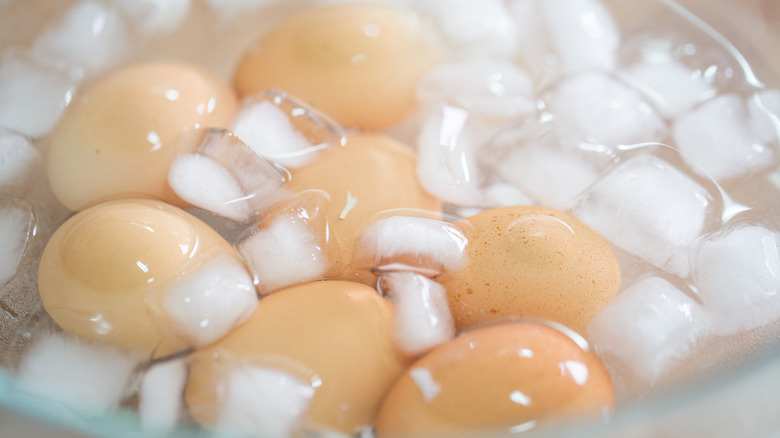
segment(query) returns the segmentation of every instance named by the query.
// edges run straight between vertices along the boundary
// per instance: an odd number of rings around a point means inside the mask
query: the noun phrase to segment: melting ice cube
[[[0,198],[0,288],[9,281],[16,273],[28,242],[33,232],[34,220],[32,208],[27,202],[8,200]]]
[[[22,136],[7,130],[0,128],[0,193],[12,193],[24,190],[25,186],[29,183],[41,162],[41,155],[28,139]]]
[[[433,0],[426,4],[429,19],[432,21],[446,47],[457,53],[477,54],[481,56],[489,55],[511,55],[515,50],[517,43],[517,35],[516,26],[503,1],[499,0],[484,0],[476,3],[470,0]]]

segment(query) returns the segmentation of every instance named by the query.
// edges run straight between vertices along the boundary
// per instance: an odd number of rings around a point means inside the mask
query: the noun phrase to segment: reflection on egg
[[[435,53],[423,42],[418,18],[412,13],[392,6],[373,4],[341,4],[305,11],[285,22],[257,41],[238,65],[235,77],[236,89],[244,96],[274,88],[279,88],[305,101],[347,127],[381,130],[399,121],[415,107],[414,90],[418,81],[436,61]]]
[[[138,199],[112,201],[94,206],[77,214],[64,223],[54,234],[44,250],[39,267],[39,288],[44,307],[62,329],[87,339],[111,345],[129,351],[151,352],[156,349],[158,354],[165,354],[189,346],[182,339],[182,333],[167,333],[178,331],[170,319],[178,316],[177,308],[167,307],[174,312],[165,314],[159,303],[176,298],[192,291],[179,292],[175,286],[185,274],[196,271],[215,258],[229,270],[234,266],[241,266],[237,252],[220,236],[204,223],[184,211],[159,201]],[[253,311],[256,300],[252,289],[247,306]],[[165,297],[160,295],[170,289],[177,295]],[[185,282],[191,290],[193,276]],[[251,277],[245,272],[246,281],[251,286]]]
[[[322,151],[322,155],[314,162],[291,172],[291,178],[286,187],[294,193],[312,189],[319,189],[329,194],[331,201],[327,207],[325,215],[333,241],[329,243],[327,257],[334,263],[341,259],[347,266],[337,279],[363,282],[373,285],[377,279],[366,271],[360,271],[350,264],[356,239],[369,225],[374,214],[390,209],[411,208],[440,212],[441,203],[422,188],[416,176],[416,158],[411,149],[391,138],[379,135],[349,135],[345,146],[334,146]]]
[[[517,432],[533,428],[540,420],[563,415],[596,415],[608,412],[614,403],[614,391],[607,370],[593,352],[582,348],[583,340],[575,335],[571,337],[550,326],[539,323],[515,322],[489,326],[468,332],[436,349],[412,365],[394,385],[383,402],[377,418],[376,429],[378,437],[431,435],[442,436],[478,431]]]
[[[151,195],[180,206],[182,202],[167,185],[168,168],[180,147],[179,136],[184,129],[199,127],[227,127],[237,108],[236,97],[228,85],[210,73],[186,65],[173,63],[150,63],[130,66],[116,71],[101,79],[74,100],[53,134],[48,160],[48,174],[52,189],[59,200],[69,209],[78,210],[94,202],[119,194],[138,194]]]
[[[543,318],[559,322],[582,334],[591,319],[615,297],[620,285],[620,271],[617,259],[604,239],[573,216],[546,207],[526,206],[514,206],[487,210],[467,219],[474,228],[467,247],[469,261],[465,269],[444,274],[437,279],[446,288],[456,325],[460,330],[484,322],[512,316]]]
[[[199,350],[195,354],[185,395],[186,402],[195,419],[204,424],[212,424],[220,409],[220,383],[217,379],[219,369],[229,363],[276,367],[290,370],[293,374],[305,376],[312,384],[315,390],[310,407],[308,426],[317,429],[322,427],[329,428],[351,435],[372,424],[383,395],[405,368],[409,360],[395,350],[392,339],[393,306],[370,287],[357,283],[337,281],[320,281],[284,289],[261,300],[256,311],[246,323],[213,345]]]

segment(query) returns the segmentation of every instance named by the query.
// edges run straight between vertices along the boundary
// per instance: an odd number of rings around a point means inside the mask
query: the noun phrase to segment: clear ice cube
[[[23,201],[4,198],[0,198],[0,288],[15,276],[24,253],[34,229],[34,218],[31,205]]]
[[[135,28],[140,30],[145,35],[167,35],[176,31],[186,19],[190,11],[192,0],[112,0],[112,4],[117,6],[128,20]]]
[[[35,176],[41,165],[41,156],[30,140],[19,134],[0,128],[0,194],[18,194],[25,191],[34,176]]]
[[[484,0],[476,3],[470,0],[432,0],[425,4],[426,15],[432,23],[445,47],[454,53],[485,57],[487,55],[512,55],[517,45],[517,35],[516,24],[507,9],[504,2],[500,0]]]

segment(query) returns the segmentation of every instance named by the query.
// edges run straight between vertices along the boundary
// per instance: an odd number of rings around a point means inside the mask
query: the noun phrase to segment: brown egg
[[[291,172],[291,179],[287,186],[293,193],[316,188],[330,194],[331,201],[326,210],[326,217],[334,242],[330,242],[328,258],[333,261],[342,260],[346,268],[336,279],[364,282],[373,285],[377,279],[366,271],[360,271],[350,264],[356,239],[368,226],[373,215],[386,210],[398,208],[412,208],[439,212],[442,206],[438,200],[423,190],[416,176],[416,156],[408,147],[388,137],[377,135],[348,135],[345,147],[334,146],[326,149],[318,159],[310,164]]]
[[[412,365],[394,385],[383,402],[377,418],[376,429],[378,437],[405,436],[448,436],[470,432],[515,432],[531,428],[541,421],[566,415],[598,415],[612,409],[614,401],[614,392],[608,373],[595,353],[583,348],[572,338],[550,326],[537,323],[519,322],[494,325],[470,331],[436,349]]]
[[[370,287],[358,283],[335,281],[320,281],[284,289],[261,300],[257,310],[246,323],[215,344],[197,351],[190,372],[185,397],[188,407],[196,420],[204,424],[212,424],[219,410],[219,383],[216,378],[218,368],[231,361],[237,364],[271,364],[289,367],[293,373],[302,374],[311,381],[315,389],[310,408],[308,426],[313,428],[326,427],[351,435],[372,424],[383,395],[406,367],[409,360],[395,350],[392,339],[393,306]]]
[[[541,318],[557,321],[582,334],[592,318],[615,297],[620,285],[620,270],[615,256],[604,239],[573,216],[550,208],[531,206],[492,208],[467,219],[474,228],[467,249],[469,260],[465,269],[440,275],[437,280],[446,288],[456,326],[462,329],[484,322],[512,316]]]
[[[423,41],[419,20],[413,13],[393,6],[374,4],[340,4],[305,11],[285,22],[257,41],[240,62],[235,75],[236,88],[242,96],[275,88],[279,88],[305,101],[347,127],[381,130],[399,121],[415,107],[414,91],[418,81],[436,61],[436,55]]]
[[[207,225],[184,211],[156,200],[129,199],[106,202],[87,209],[70,218],[53,234],[42,255],[38,274],[39,290],[45,309],[63,330],[89,340],[111,345],[129,351],[168,353],[189,346],[176,335],[163,332],[169,328],[166,314],[161,314],[157,304],[164,289],[179,280],[181,275],[198,269],[213,256],[225,256],[238,266],[242,266],[236,250]],[[246,281],[251,286],[251,277],[245,272]]]
[[[116,71],[104,77],[75,99],[54,132],[48,158],[48,175],[52,189],[59,200],[70,209],[77,210],[95,202],[119,194],[137,194],[150,195],[181,206],[182,202],[167,185],[168,168],[180,148],[179,136],[184,129],[200,127],[227,127],[238,106],[235,94],[228,85],[208,72],[183,64],[161,62],[134,65]]]

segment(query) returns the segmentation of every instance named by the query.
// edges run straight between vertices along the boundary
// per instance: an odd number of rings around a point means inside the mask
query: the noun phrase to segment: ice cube
[[[387,272],[380,277],[379,284],[382,292],[388,299],[394,303],[396,311],[394,322],[394,339],[398,348],[410,355],[420,355],[439,345],[452,339],[455,333],[455,328],[444,287],[434,281],[413,272]]]
[[[0,128],[0,193],[12,193],[22,191],[31,180],[41,163],[41,155],[28,139],[13,132]]]
[[[232,254],[218,252],[189,272],[183,272],[175,282],[163,290],[159,300],[159,310],[158,321],[168,332],[173,340],[183,339],[187,346],[202,346],[215,341],[248,319],[257,307],[257,297],[252,279],[241,261]]]
[[[513,185],[503,182],[495,182],[486,188],[485,192],[486,196],[498,206],[532,205],[534,203],[533,199]]]
[[[319,150],[332,145],[343,145],[345,141],[345,133],[339,125],[313,108],[279,90],[271,90],[249,97],[244,102],[242,108],[236,115],[232,123],[232,132],[259,155],[290,168],[297,168],[307,164],[316,158]]]
[[[309,403],[314,394],[314,388],[306,382],[286,372],[270,368],[248,365],[228,367],[221,377],[218,390],[221,400],[216,421],[216,428],[240,436],[282,437],[291,436],[300,424],[307,411]]]
[[[268,6],[280,3],[283,0],[204,0],[206,4],[212,12],[224,22],[229,22],[234,20],[239,17],[251,15]]]
[[[170,34],[177,30],[185,20],[189,13],[191,5],[191,0],[112,0],[112,3],[117,6],[134,26],[146,35],[165,35]]]
[[[622,292],[594,318],[587,329],[590,340],[596,351],[608,365],[614,360],[631,370],[632,374],[647,385],[651,385],[670,372],[674,365],[679,363],[688,356],[713,333],[710,318],[701,305],[662,277],[648,276],[638,280]]]
[[[529,75],[515,63],[503,60],[478,58],[446,62],[434,68],[419,83],[416,90],[416,98],[424,105],[442,101],[450,102],[477,115],[501,120],[519,116],[533,112],[536,108],[534,93],[534,85]]]
[[[752,132],[756,139],[761,142],[777,144],[780,139],[780,90],[774,89],[766,89],[753,94],[748,100],[748,108]]]
[[[427,14],[446,47],[461,55],[466,54],[485,56],[497,56],[513,54],[517,45],[517,33],[514,22],[503,1],[499,0],[484,0],[476,3],[470,0],[433,0],[425,4]]]
[[[686,160],[696,172],[710,177],[717,181],[727,180],[765,169],[776,161],[777,151],[754,136],[751,129],[747,106],[743,98],[735,94],[724,94],[704,103],[698,107],[678,118],[673,127],[673,136],[675,143]]]
[[[23,255],[33,231],[34,218],[31,206],[25,202],[4,199],[0,198],[0,287],[6,284],[16,274]]]
[[[363,232],[358,241],[355,258],[355,262],[358,267],[382,270],[408,270],[434,276],[446,271],[458,270],[465,265],[467,256],[465,250],[467,239],[463,231],[455,224],[433,219],[398,215],[382,219],[372,224]]]
[[[47,134],[59,120],[64,110],[69,103],[80,79],[80,74],[76,71],[57,65],[54,59],[32,54],[20,49],[12,48],[4,51],[0,63],[0,126],[13,130],[30,137],[36,138]]]
[[[679,62],[671,59],[662,59],[653,62],[646,60],[632,66],[625,71],[624,79],[642,93],[655,107],[663,115],[670,118],[676,118],[699,103],[713,97],[717,92],[714,86],[705,78],[700,70],[691,70]]]
[[[712,198],[708,191],[694,180],[658,157],[645,153],[629,158],[597,182],[576,201],[572,211],[578,218],[618,246],[643,259],[650,264],[675,275],[686,277],[689,273],[689,247],[701,233],[704,228]]]
[[[38,338],[23,355],[18,372],[18,380],[21,386],[28,391],[50,397],[63,403],[94,414],[101,414],[118,407],[124,393],[126,385],[137,361],[112,348],[91,344],[74,337],[57,334],[48,334]]]
[[[645,101],[637,91],[608,74],[599,72],[589,72],[570,76],[557,85],[546,97],[549,111],[558,118],[558,122],[579,132],[582,139],[611,146],[661,140],[666,136],[667,126],[652,106]]]
[[[267,294],[287,286],[324,278],[329,269],[338,265],[339,260],[329,260],[329,255],[340,251],[330,251],[329,232],[323,209],[331,200],[325,192],[313,191],[300,194],[288,204],[278,206],[238,244],[238,248],[254,275],[259,293]]]
[[[223,129],[209,129],[204,132],[198,131],[191,134],[193,138],[184,141],[199,144],[194,154],[186,153],[178,155],[169,169],[168,180],[169,184],[176,194],[184,200],[196,206],[239,222],[251,221],[266,208],[288,195],[282,187],[285,179],[280,170],[254,152],[230,132]]]
[[[127,34],[124,22],[118,11],[101,2],[89,0],[77,3],[70,8],[60,22],[50,28],[39,36],[31,49],[36,53],[60,59],[73,67],[83,68],[86,75],[90,76],[104,71],[119,64],[130,52],[130,40]]]
[[[174,428],[179,418],[182,405],[182,397],[187,375],[185,359],[174,359],[152,365],[143,375],[141,383],[138,411],[144,431],[150,434],[165,434]]]
[[[600,69],[608,70],[613,68],[616,64],[618,46],[620,42],[620,36],[616,25],[610,13],[603,3],[598,0],[545,0],[539,3],[542,17],[553,45],[560,57],[562,66],[565,71]]]
[[[490,202],[482,191],[483,177],[477,164],[476,156],[485,128],[464,109],[444,103],[435,109],[424,123],[417,139],[418,152],[417,175],[423,188],[430,193],[447,202],[462,206],[488,206]]]
[[[755,224],[744,224],[731,229],[723,230],[707,236],[697,246],[693,253],[693,278],[705,309],[712,314],[716,333],[725,336],[749,330],[780,319],[780,256],[777,249],[780,244],[780,232]]]

